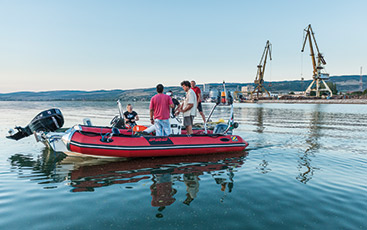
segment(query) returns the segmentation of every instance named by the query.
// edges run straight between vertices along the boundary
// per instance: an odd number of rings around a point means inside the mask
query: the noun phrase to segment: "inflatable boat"
[[[68,134],[63,136],[61,140],[65,143],[68,155],[79,155],[99,157],[153,157],[172,156],[193,155],[219,153],[242,151],[247,147],[248,143],[239,136],[234,135],[214,134],[196,134],[190,136],[184,135],[157,136],[147,135],[129,135],[121,133],[118,129],[112,129],[109,133],[105,127],[105,132],[83,131],[83,126],[75,126]]]
[[[18,140],[33,134],[35,135],[37,141],[40,141],[56,152],[62,152],[68,155],[77,156],[110,157],[154,157],[171,156],[194,155],[231,152],[243,151],[249,144],[239,136],[232,134],[232,130],[238,127],[238,123],[233,122],[233,106],[230,102],[231,110],[230,108],[231,116],[227,123],[222,122],[215,125],[214,130],[208,130],[206,123],[204,123],[204,127],[196,129],[193,135],[187,135],[178,118],[172,118],[170,121],[172,135],[168,136],[155,136],[154,131],[154,126],[146,127],[142,130],[128,129],[124,123],[121,103],[118,101],[120,115],[115,116],[110,123],[111,127],[102,127],[92,126],[90,120],[84,119],[84,125],[76,125],[69,129],[60,129],[64,122],[62,114],[59,109],[52,109],[41,112],[32,120],[30,124],[23,128],[19,126],[15,127],[18,131],[17,133],[11,132],[8,138]],[[207,121],[209,120],[218,102],[211,111]]]

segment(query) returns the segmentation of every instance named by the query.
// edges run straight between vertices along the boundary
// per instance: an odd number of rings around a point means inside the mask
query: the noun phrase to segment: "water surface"
[[[68,157],[48,150],[32,136],[16,142],[5,138],[8,129],[18,125],[25,126],[39,111],[55,107],[60,108],[64,115],[66,128],[82,122],[82,118],[89,117],[95,125],[108,125],[113,116],[118,112],[115,102],[0,102],[0,229],[219,229],[367,229],[367,140],[367,105],[257,104],[235,104],[235,119],[241,124],[235,132],[249,142],[249,147],[245,152],[198,156],[110,161],[87,158]],[[140,124],[147,125],[149,120],[147,103],[133,103],[140,116]],[[228,108],[220,107],[214,115],[213,120],[228,117]],[[204,112],[208,114],[213,104],[204,104]]]

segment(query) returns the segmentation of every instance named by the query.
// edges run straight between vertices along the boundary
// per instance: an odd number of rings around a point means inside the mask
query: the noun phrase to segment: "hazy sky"
[[[110,0],[106,1],[80,0],[47,1],[43,0],[0,0],[0,93],[19,91],[122,89],[154,87],[158,82],[167,85],[178,85],[183,80],[195,79],[197,83],[212,82],[253,82],[266,41],[270,40],[273,45],[272,60],[267,67],[264,80],[299,80],[302,74],[305,79],[311,79],[312,69],[308,46],[302,55],[303,29],[312,24],[319,47],[327,62],[326,69],[331,75],[358,74],[362,65],[367,73],[367,1],[311,0],[266,1],[226,0]]]

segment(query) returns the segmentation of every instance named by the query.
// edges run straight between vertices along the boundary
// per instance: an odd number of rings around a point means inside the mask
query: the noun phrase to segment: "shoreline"
[[[296,100],[262,100],[254,101],[250,100],[243,102],[238,102],[241,103],[255,103],[259,104],[266,103],[274,103],[293,104],[367,104],[367,99],[313,99],[315,100],[310,99],[306,99],[300,100],[294,99]]]
[[[252,100],[248,100],[241,102],[234,102],[234,104],[249,103],[255,103],[260,104],[264,103],[295,104],[367,104],[367,99],[289,99],[285,100],[279,99],[275,99],[271,100],[258,100],[256,101]],[[50,102],[54,101],[61,102],[111,102],[115,102],[115,100],[0,100],[0,102]],[[122,100],[120,101],[127,102],[150,102],[148,101],[140,101],[126,100]],[[205,103],[209,103],[207,102],[202,102]]]

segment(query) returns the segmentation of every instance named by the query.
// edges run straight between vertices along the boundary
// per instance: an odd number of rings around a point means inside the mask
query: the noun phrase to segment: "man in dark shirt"
[[[178,100],[175,98],[173,98],[173,93],[170,89],[166,94],[170,96],[174,105],[174,106],[171,111],[171,117],[175,117],[175,113],[178,109],[180,104]]]
[[[139,119],[138,115],[134,110],[133,112],[133,108],[131,104],[128,104],[127,106],[127,110],[128,111],[124,112],[124,115],[125,123],[131,126],[132,129],[136,124],[136,121],[140,120]]]

